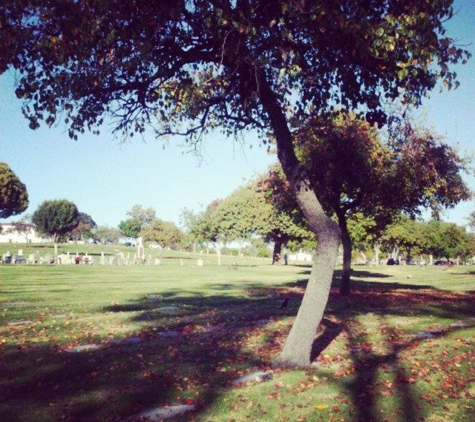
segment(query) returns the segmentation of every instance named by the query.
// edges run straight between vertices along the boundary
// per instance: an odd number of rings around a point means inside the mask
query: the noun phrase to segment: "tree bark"
[[[311,363],[310,356],[317,329],[322,320],[328,299],[332,282],[334,268],[338,254],[338,248],[340,241],[338,226],[325,215],[321,208],[318,212],[314,213],[318,221],[313,220],[311,225],[317,232],[318,243],[311,273],[300,308],[282,351],[274,362],[275,367],[308,367]],[[307,206],[317,207],[318,202],[315,196],[309,194],[308,202],[305,202]]]
[[[279,160],[290,184],[296,196],[297,202],[303,213],[312,231],[317,236],[317,247],[311,273],[303,299],[294,323],[281,353],[274,362],[275,366],[286,367],[305,367],[311,365],[311,352],[317,329],[323,317],[330,291],[340,238],[338,225],[331,220],[325,213],[315,193],[303,168],[300,164],[295,154],[292,135],[289,129],[285,114],[266,78],[265,72],[262,68],[258,73],[259,92],[262,105],[268,116],[276,139]]]

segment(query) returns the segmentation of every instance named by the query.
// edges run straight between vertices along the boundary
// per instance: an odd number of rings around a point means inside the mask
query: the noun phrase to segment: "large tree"
[[[50,126],[63,117],[72,138],[86,129],[96,130],[109,115],[123,134],[142,133],[150,122],[156,123],[157,135],[181,133],[196,142],[206,131],[219,127],[226,133],[255,128],[267,136],[271,131],[276,141],[279,159],[310,227],[318,239],[315,262],[300,310],[277,363],[284,365],[308,365],[316,329],[322,318],[327,301],[340,238],[338,226],[327,217],[306,172],[296,157],[288,114],[303,118],[309,111],[320,114],[337,104],[362,111],[368,119],[384,124],[386,100],[396,98],[419,104],[422,96],[432,89],[440,77],[449,88],[455,81],[455,75],[448,67],[469,55],[444,34],[443,22],[453,14],[452,0],[307,0],[132,0],[34,0],[4,0],[0,7],[0,72],[12,67],[18,70],[16,94],[25,101],[24,113],[33,129],[43,121]]]
[[[457,152],[426,128],[421,128],[409,121],[398,121],[390,126],[390,131],[379,131],[351,113],[341,111],[328,117],[312,116],[299,126],[296,132],[297,149],[301,163],[308,169],[310,179],[320,196],[324,209],[337,219],[341,232],[343,247],[343,268],[340,292],[346,294],[350,293],[350,285],[352,241],[348,227],[348,220],[358,213],[373,219],[376,224],[372,229],[381,231],[403,212],[413,217],[420,214],[424,208],[429,208],[436,214],[443,208],[450,208],[459,202],[470,198],[470,190],[462,179],[462,174],[466,169],[466,163]]]
[[[17,176],[6,163],[0,162],[0,218],[5,218],[22,213],[26,210],[29,204],[27,189]]]
[[[77,227],[79,214],[77,207],[74,203],[65,199],[59,199],[55,200],[47,200],[40,204],[32,216],[32,222],[36,227],[40,233],[50,236],[55,244],[55,253],[57,256],[57,244],[63,237]]]
[[[384,229],[403,212],[413,217],[421,213],[422,208],[429,208],[436,214],[444,207],[449,208],[470,197],[470,191],[460,176],[466,169],[466,163],[453,149],[426,129],[415,127],[407,121],[391,125],[390,131],[380,131],[352,113],[341,110],[328,116],[311,116],[297,126],[295,133],[296,148],[301,165],[305,167],[315,191],[319,192],[320,200],[327,214],[337,220],[341,233],[343,248],[343,268],[340,287],[341,294],[349,294],[351,289],[350,279],[353,242],[349,226],[350,221],[355,218],[370,218],[374,224],[368,227],[372,235],[381,234]],[[272,202],[282,210],[291,210],[297,207],[295,196],[283,174],[276,169],[269,171],[266,181]]]

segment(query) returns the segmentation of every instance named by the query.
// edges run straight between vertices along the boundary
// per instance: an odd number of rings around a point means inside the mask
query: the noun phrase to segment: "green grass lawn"
[[[196,256],[170,255],[162,258],[160,266],[94,266],[0,265],[0,421],[10,422],[95,421],[128,421],[131,416],[155,407],[177,404],[195,404],[196,411],[175,420],[192,421],[468,421],[475,421],[475,267],[457,267],[444,270],[438,267],[356,267],[353,276],[355,291],[349,298],[339,298],[337,273],[324,321],[318,332],[314,350],[314,366],[306,370],[273,370],[270,363],[280,350],[298,309],[310,268],[306,266],[270,266],[267,260],[226,257],[222,267],[216,266],[216,256],[204,257],[204,267],[196,267]],[[271,372],[273,380],[236,386],[235,378],[257,370]],[[283,311],[278,308],[284,297],[290,297],[289,307]],[[97,247],[88,253],[101,255]],[[83,351],[76,351],[78,346],[88,346]]]

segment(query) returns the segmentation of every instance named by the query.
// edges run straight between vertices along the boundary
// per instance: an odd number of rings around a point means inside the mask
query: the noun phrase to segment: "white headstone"
[[[138,238],[137,255],[137,259],[141,259],[143,260],[145,258],[144,255],[143,238],[141,237]]]

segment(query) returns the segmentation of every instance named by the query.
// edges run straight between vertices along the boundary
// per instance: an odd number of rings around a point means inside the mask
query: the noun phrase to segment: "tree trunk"
[[[340,241],[338,226],[326,216],[320,206],[320,211],[313,213],[317,220],[313,219],[311,225],[317,232],[318,243],[311,273],[300,308],[282,351],[273,364],[279,367],[308,367],[311,363],[311,353],[317,329],[322,319],[327,303],[331,287],[334,269],[338,254],[338,248]],[[314,195],[306,204],[316,208],[319,204]],[[310,191],[308,196],[312,196]]]
[[[340,287],[340,295],[349,295],[351,292],[351,267],[352,247],[352,243],[350,235],[347,228],[346,222],[343,217],[338,216],[341,233],[341,237],[343,248],[343,266]]]
[[[273,265],[279,262],[281,258],[282,244],[283,244],[281,240],[275,240],[274,243],[272,258],[272,265]]]
[[[397,244],[395,244],[392,249],[390,256],[392,258],[396,260],[399,260],[400,249]]]
[[[213,245],[216,251],[217,257],[217,262],[218,266],[221,266],[221,253],[222,247],[220,245],[214,244]]]
[[[410,245],[407,249],[407,253],[406,262],[408,264],[411,262],[412,258],[412,248]]]
[[[311,273],[303,299],[294,323],[281,353],[275,361],[275,366],[286,367],[305,367],[311,365],[311,352],[317,329],[323,317],[330,291],[340,238],[338,225],[327,216],[309,182],[309,178],[297,159],[294,149],[293,140],[283,108],[279,102],[268,81],[264,69],[257,69],[257,75],[258,89],[262,105],[268,116],[276,139],[278,156],[280,162],[288,180],[296,196],[297,202],[317,240],[317,248]]]

